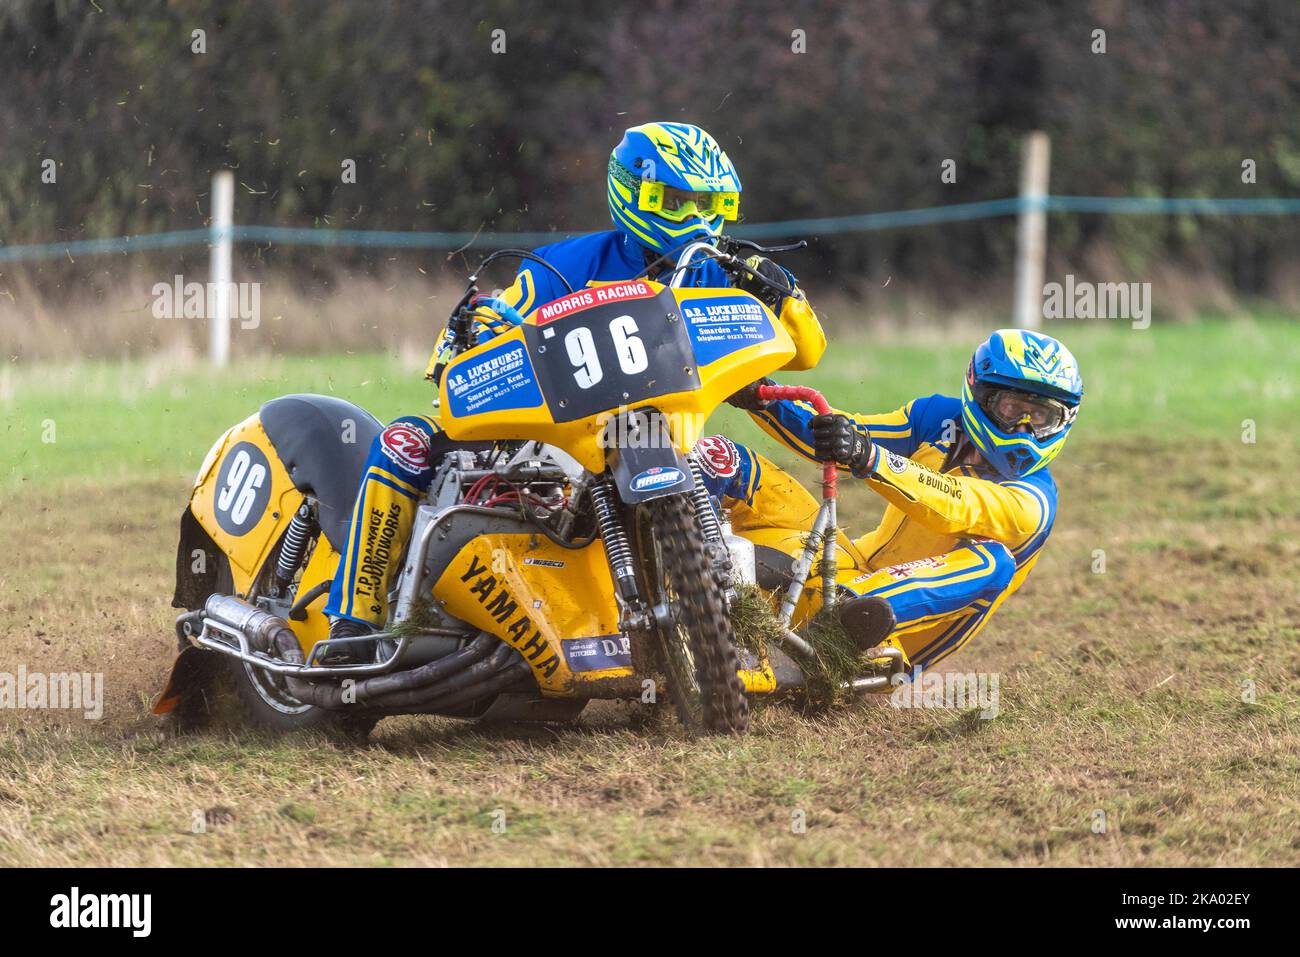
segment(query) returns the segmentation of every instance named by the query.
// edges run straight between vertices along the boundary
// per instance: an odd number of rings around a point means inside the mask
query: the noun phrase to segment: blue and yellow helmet
[[[1020,478],[1046,466],[1062,450],[1083,395],[1083,384],[1075,358],[1065,346],[1053,337],[1025,330],[1011,329],[996,331],[974,351],[962,392],[962,415],[964,430],[987,461],[1005,478]]]
[[[733,164],[712,136],[695,125],[667,122],[646,124],[630,128],[612,152],[608,167],[608,189],[610,210],[615,227],[641,245],[661,255],[695,240],[709,240],[721,234],[722,222],[737,219],[741,184]]]

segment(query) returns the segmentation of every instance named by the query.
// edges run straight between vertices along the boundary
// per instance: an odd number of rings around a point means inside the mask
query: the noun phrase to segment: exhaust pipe
[[[273,638],[277,622],[287,627],[283,620],[234,596],[214,594],[205,601],[204,616],[243,634],[257,650],[265,652],[273,648]],[[295,639],[296,657],[285,659],[295,664],[302,664],[304,660]],[[283,658],[285,650],[279,649]]]
[[[286,687],[293,696],[306,703],[329,710],[341,710],[360,707],[401,707],[406,700],[426,696],[433,688],[474,669],[492,651],[493,645],[509,648],[488,632],[481,632],[467,647],[418,668],[357,681],[351,687],[330,683],[310,681],[289,675],[285,677]],[[297,647],[297,639],[287,627],[279,635],[277,647],[290,641]]]
[[[481,631],[468,645],[416,668],[364,678],[347,687],[336,683],[339,672],[312,681],[293,672],[305,668],[302,650],[297,638],[285,620],[233,596],[212,595],[204,605],[205,620],[244,636],[254,649],[277,656],[289,667],[267,668],[283,677],[288,691],[303,703],[329,710],[343,710],[360,706],[376,708],[408,707],[432,698],[472,686],[500,669],[517,652],[494,635]],[[238,654],[223,643],[207,638],[201,646],[248,660],[250,656]],[[496,650],[491,661],[483,661]],[[313,673],[330,671],[312,668]]]
[[[453,669],[450,674],[433,683],[425,682],[419,685],[368,697],[364,703],[370,707],[391,709],[424,709],[438,704],[442,698],[472,691],[474,697],[479,697],[479,685],[497,676],[513,657],[531,671],[515,649],[484,631],[463,651],[473,653],[473,658],[467,656],[468,665]],[[517,680],[518,674],[511,674],[511,680]]]
[[[518,658],[506,665],[504,669],[494,674],[479,684],[473,685],[458,692],[450,692],[421,703],[422,708],[437,711],[448,711],[487,696],[502,692],[531,675],[531,668],[525,660]]]

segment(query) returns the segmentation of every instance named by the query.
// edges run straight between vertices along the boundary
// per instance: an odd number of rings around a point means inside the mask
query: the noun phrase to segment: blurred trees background
[[[608,228],[604,181],[607,154],[627,125],[658,119],[698,122],[718,138],[742,170],[745,219],[755,222],[921,207],[1011,196],[1016,192],[1020,135],[1039,127],[1053,137],[1052,192],[1069,195],[1259,197],[1300,195],[1300,7],[1294,0],[1180,0],[1057,2],[1038,0],[762,0],[620,4],[514,0],[375,2],[335,0],[12,0],[0,10],[0,242],[15,244],[198,227],[206,222],[210,173],[221,165],[236,168],[239,223],[372,229],[579,231]],[[1101,250],[1137,278],[1157,260],[1215,272],[1241,293],[1267,294],[1294,278],[1300,235],[1295,218],[1053,216],[1049,234],[1054,259],[1081,263]],[[1009,270],[1015,231],[1007,220],[817,238],[796,268],[812,281],[866,288],[896,276],[943,289]],[[287,267],[322,260],[320,251],[276,251]],[[330,263],[355,266],[371,252],[330,250]],[[57,161],[57,187],[40,184],[41,161]],[[356,185],[340,182],[344,159],[357,162]],[[944,159],[956,160],[956,183],[939,179]],[[192,30],[205,30],[206,53],[192,53]],[[1241,182],[1244,159],[1256,161],[1256,183]],[[1105,53],[1094,52],[1096,30],[1105,30]]]

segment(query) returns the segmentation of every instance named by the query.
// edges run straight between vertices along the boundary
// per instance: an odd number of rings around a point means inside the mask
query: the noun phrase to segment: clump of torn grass
[[[835,614],[821,610],[798,632],[816,651],[816,659],[811,661],[799,655],[794,655],[807,680],[803,697],[812,708],[823,708],[842,703],[848,696],[843,684],[874,670],[874,666],[844,629]],[[776,613],[773,596],[752,585],[743,585],[738,590],[732,609],[733,630],[739,645],[761,656],[771,644],[780,644],[784,630]]]
[[[843,702],[849,695],[842,685],[872,670],[870,661],[843,627],[836,614],[823,609],[818,611],[802,630],[802,635],[816,651],[817,659],[814,667],[804,669],[809,679],[809,699],[811,703],[828,707]]]
[[[751,584],[742,584],[737,589],[736,597],[731,606],[731,619],[737,644],[757,654],[763,653],[769,645],[780,641],[783,631],[772,601],[766,592]]]
[[[394,623],[390,630],[393,635],[399,637],[406,635],[417,636],[430,630],[447,627],[447,620],[435,610],[432,602],[428,598],[421,596],[414,601],[406,618],[399,622]]]

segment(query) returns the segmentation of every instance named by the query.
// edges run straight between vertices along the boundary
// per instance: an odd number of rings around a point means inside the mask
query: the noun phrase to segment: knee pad
[[[1017,562],[1008,548],[1000,542],[990,540],[973,543],[986,550],[994,564],[994,569],[989,584],[989,590],[995,592],[1001,592],[1010,584],[1017,570]]]

